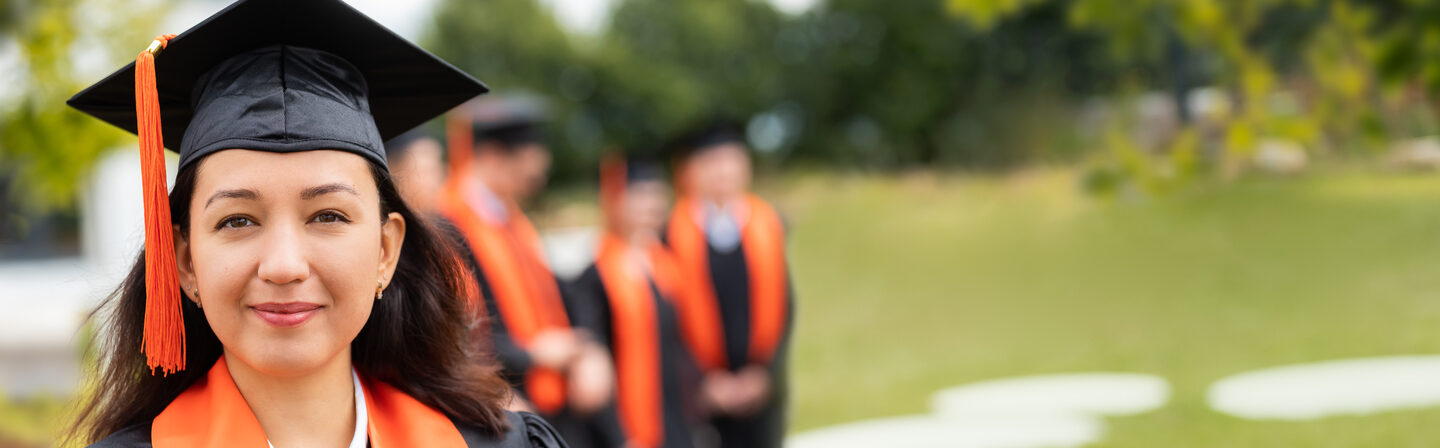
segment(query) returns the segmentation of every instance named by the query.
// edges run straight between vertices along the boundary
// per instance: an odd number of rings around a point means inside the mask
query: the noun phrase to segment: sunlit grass
[[[1431,446],[1440,440],[1440,429],[1429,429],[1440,409],[1298,423],[1244,422],[1209,411],[1204,402],[1205,387],[1224,376],[1263,367],[1338,358],[1440,352],[1440,224],[1440,178],[1349,171],[1291,179],[1256,179],[1140,203],[1101,203],[1078,194],[1074,176],[1066,171],[1039,171],[1015,176],[803,177],[786,182],[776,195],[793,221],[791,257],[801,302],[793,365],[793,431],[867,418],[927,412],[929,394],[941,388],[1003,376],[1097,370],[1153,373],[1171,380],[1175,390],[1170,406],[1151,415],[1114,419],[1104,446]]]
[[[24,400],[0,400],[0,447],[21,446],[51,446],[57,443],[59,434],[71,410],[70,405],[63,397],[32,397]]]

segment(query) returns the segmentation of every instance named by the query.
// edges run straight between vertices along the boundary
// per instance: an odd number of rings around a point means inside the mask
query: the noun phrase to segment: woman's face
[[[259,372],[279,376],[299,374],[319,368],[348,352],[349,345],[369,318],[379,284],[390,282],[401,247],[406,224],[397,212],[382,220],[378,191],[365,158],[351,153],[327,150],[281,153],[226,149],[201,160],[191,204],[188,238],[177,237],[176,248],[182,287],[189,298],[201,305],[206,318],[232,362],[238,361]]]

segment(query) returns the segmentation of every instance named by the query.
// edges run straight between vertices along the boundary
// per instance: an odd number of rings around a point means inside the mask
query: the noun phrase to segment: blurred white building
[[[132,149],[111,152],[98,163],[84,190],[80,208],[81,255],[68,257],[0,259],[0,392],[15,396],[68,393],[78,387],[79,373],[78,355],[84,336],[81,327],[89,314],[122,280],[143,242],[143,214],[138,151]],[[173,180],[174,166],[172,161],[169,171]]]

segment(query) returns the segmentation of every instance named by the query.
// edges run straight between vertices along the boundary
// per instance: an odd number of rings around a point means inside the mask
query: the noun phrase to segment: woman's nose
[[[304,230],[296,226],[278,225],[267,226],[258,274],[265,282],[280,285],[302,282],[308,278],[310,270],[305,246],[301,240]]]

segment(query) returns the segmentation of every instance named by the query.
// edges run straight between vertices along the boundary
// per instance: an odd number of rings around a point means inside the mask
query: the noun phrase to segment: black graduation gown
[[[440,232],[449,236],[461,256],[466,262],[478,284],[486,310],[488,332],[491,346],[502,367],[501,375],[512,387],[512,391],[519,397],[528,399],[524,388],[525,376],[533,366],[529,353],[516,342],[507,329],[498,307],[498,302],[477,257],[473,253],[464,234],[448,219],[442,217],[435,219]],[[577,448],[619,446],[624,443],[623,433],[614,414],[614,408],[607,408],[589,416],[578,416],[565,409],[554,415],[543,415],[564,437],[571,446]],[[577,311],[569,308],[573,301],[557,278],[557,284],[573,326],[577,326],[573,317]]]
[[[525,392],[523,388],[525,373],[529,371],[532,365],[529,353],[518,345],[507,330],[492,289],[478,260],[471,249],[466,236],[448,218],[438,217],[434,220],[441,233],[448,236],[472,273],[478,284],[486,310],[486,325],[489,331],[491,348],[502,365],[502,375],[517,393],[523,397]]]
[[[770,366],[772,389],[770,402],[755,414],[743,417],[718,416],[709,421],[720,438],[720,446],[724,448],[754,448],[779,447],[783,444],[788,393],[788,348],[793,329],[795,306],[793,282],[787,277],[786,305],[787,309],[785,329]],[[718,250],[707,242],[708,264],[722,322],[727,359],[732,371],[738,371],[748,364],[751,330],[749,271],[743,242],[730,252]]]
[[[491,436],[472,426],[459,423],[455,423],[468,447],[475,448],[567,448],[568,446],[552,427],[540,417],[530,413],[507,412],[510,428],[507,433],[497,437]],[[130,426],[103,439],[89,446],[93,448],[149,448],[153,446],[151,442],[151,424],[146,423]]]
[[[654,282],[650,281],[649,286],[656,311],[659,341],[661,391],[664,435],[664,448],[690,448],[695,445],[693,428],[699,419],[699,368],[684,345],[679,324],[679,317],[673,305],[664,299]],[[602,279],[596,266],[592,264],[570,284],[577,312],[582,315],[580,323],[594,333],[613,355],[613,344],[616,338],[613,325],[611,304]]]

